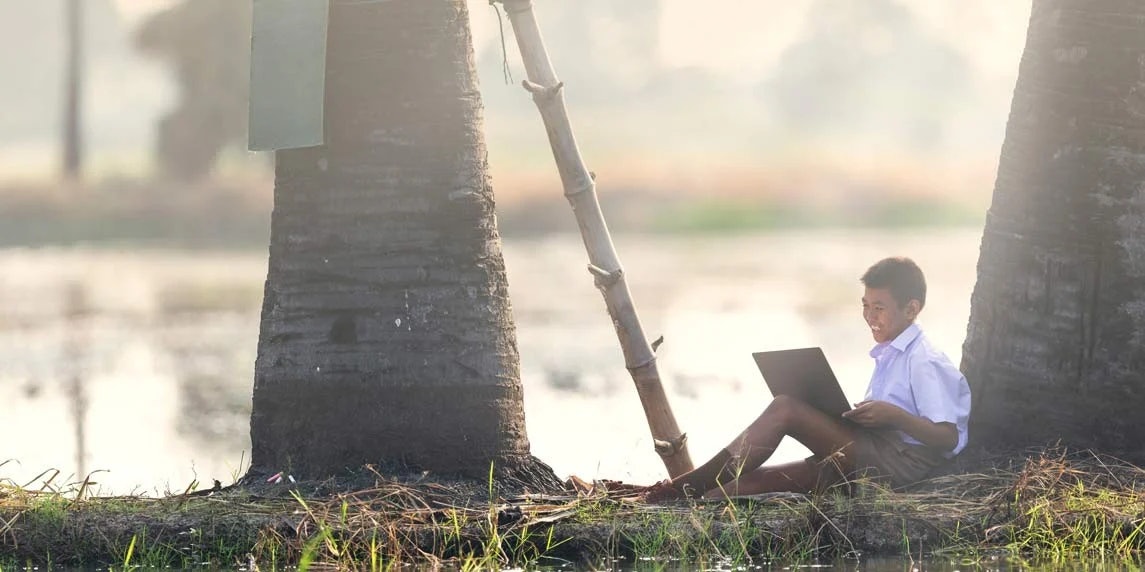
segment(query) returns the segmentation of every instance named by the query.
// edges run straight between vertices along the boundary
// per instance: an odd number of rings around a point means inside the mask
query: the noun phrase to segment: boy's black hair
[[[900,307],[905,306],[911,299],[916,299],[920,302],[920,306],[924,306],[926,301],[926,282],[922,271],[914,261],[905,257],[890,257],[879,261],[870,267],[863,275],[860,280],[867,288],[888,289]]]

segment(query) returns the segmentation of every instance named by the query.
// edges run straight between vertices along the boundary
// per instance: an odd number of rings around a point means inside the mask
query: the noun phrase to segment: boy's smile
[[[888,289],[867,287],[862,299],[863,317],[870,329],[874,340],[878,343],[885,343],[893,340],[912,324],[921,308],[917,300],[911,300],[905,304],[900,305]]]

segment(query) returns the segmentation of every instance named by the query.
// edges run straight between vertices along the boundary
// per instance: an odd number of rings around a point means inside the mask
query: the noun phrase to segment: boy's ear
[[[916,299],[911,299],[908,303],[906,307],[906,315],[910,320],[914,320],[918,316],[922,309],[922,305],[920,301]]]

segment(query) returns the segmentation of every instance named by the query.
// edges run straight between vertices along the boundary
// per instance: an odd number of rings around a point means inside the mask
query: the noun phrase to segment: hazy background
[[[682,0],[539,0],[538,13],[558,74],[566,82],[568,103],[579,140],[605,196],[642,193],[702,198],[710,209],[723,202],[789,206],[797,200],[812,218],[868,215],[870,198],[911,206],[916,197],[962,221],[980,214],[989,194],[1029,12],[1029,0],[720,0],[700,5]],[[153,151],[159,121],[194,97],[222,98],[216,92],[245,82],[245,1],[198,0],[199,10],[184,7],[173,24],[154,13],[174,4],[168,0],[82,0],[88,21],[84,108],[88,181],[157,175]],[[0,4],[0,180],[42,182],[57,171],[64,47],[62,0],[11,0]],[[485,105],[487,138],[499,204],[508,211],[528,200],[554,199],[557,180],[539,117],[519,83],[524,75],[512,36],[506,38],[513,84],[505,84],[496,12],[481,1],[470,6]],[[245,151],[245,124],[237,119],[213,175],[227,180],[244,179],[265,199],[271,184],[266,161]],[[213,64],[214,75],[198,74],[193,94],[179,84],[188,67]],[[232,50],[211,59],[231,29]],[[140,29],[151,19],[152,34]]]
[[[858,317],[856,278],[876,258],[891,254],[914,255],[932,277],[927,327],[957,363],[969,308],[980,227],[988,204],[1030,9],[1029,0],[534,0],[583,153],[592,170],[649,335],[666,334],[661,366],[676,410],[699,458],[721,445],[768,399],[746,354],[758,349],[822,344],[852,397],[860,397],[869,369],[866,334]],[[250,3],[233,0],[82,0],[85,14],[84,171],[78,182],[59,180],[64,47],[64,0],[0,1],[0,436],[0,461],[15,457],[0,473],[28,479],[46,468],[111,470],[104,480],[112,489],[184,487],[192,477],[228,477],[248,450],[247,421],[273,178],[268,157],[245,151],[245,87]],[[470,3],[488,146],[520,343],[529,428],[535,450],[561,473],[648,480],[660,475],[602,303],[583,269],[585,260],[537,112],[518,82],[525,77],[507,19],[503,54],[497,13],[483,0]],[[204,113],[220,118],[214,131],[183,130]],[[163,159],[163,124],[184,149]]]

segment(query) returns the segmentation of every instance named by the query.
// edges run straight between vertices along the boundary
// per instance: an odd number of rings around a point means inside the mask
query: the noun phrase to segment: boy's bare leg
[[[845,473],[853,469],[851,462],[853,445],[857,429],[840,419],[833,418],[797,399],[781,394],[773,400],[761,415],[746,428],[726,449],[731,455],[738,471],[742,474],[753,470],[761,465],[772,455],[784,436],[791,436],[820,457],[836,456],[837,468]]]
[[[838,469],[828,463],[820,463],[809,460],[803,460],[778,465],[763,467],[741,474],[738,479],[721,487],[710,490],[704,494],[704,498],[723,498],[734,496],[751,495],[772,492],[792,492],[809,493],[826,488],[841,481],[842,476]]]
[[[782,395],[776,397],[759,417],[715,457],[691,472],[678,476],[668,484],[656,485],[661,488],[669,488],[680,495],[690,490],[706,491],[731,482],[741,475],[749,473],[764,463],[774,452],[782,438],[789,435],[801,442],[818,456],[825,457],[843,453],[836,461],[838,470],[845,473],[853,469],[850,458],[856,430],[839,419],[833,418],[797,399]],[[653,497],[674,498],[670,490],[656,492]]]

